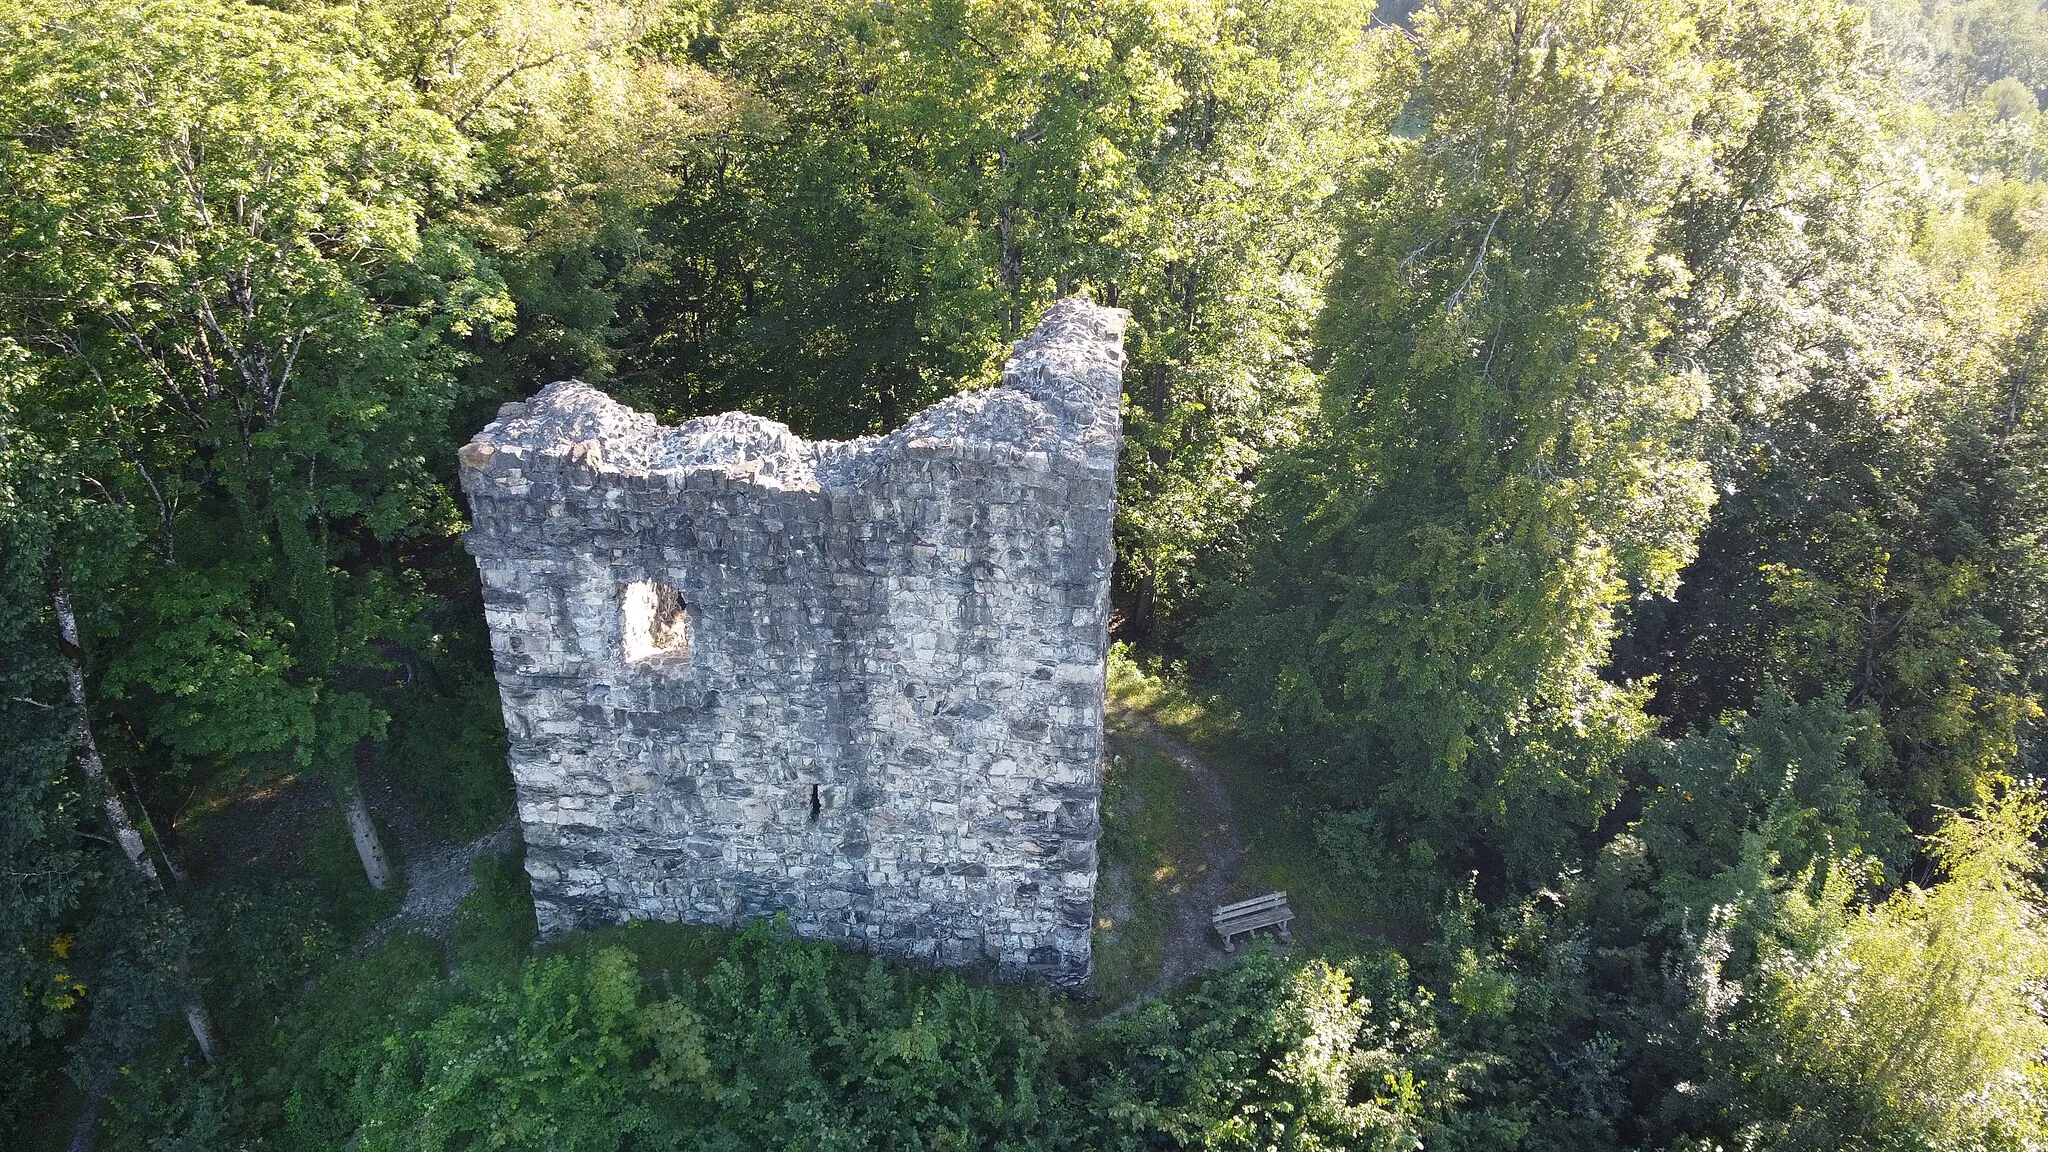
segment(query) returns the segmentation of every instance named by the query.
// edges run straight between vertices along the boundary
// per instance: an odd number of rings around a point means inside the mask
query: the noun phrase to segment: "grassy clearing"
[[[709,974],[718,960],[726,955],[736,931],[703,925],[637,920],[621,925],[568,932],[537,951],[541,953],[580,954],[621,946],[635,955],[641,977],[656,986],[678,977],[702,978]]]
[[[329,904],[328,919],[344,938],[355,939],[398,910],[404,896],[404,864],[400,839],[383,820],[372,817],[390,865],[391,884],[383,892],[371,888],[350,832],[339,813],[325,813],[310,835],[300,866],[320,881]]]
[[[1107,1006],[1125,1003],[1155,983],[1160,976],[1169,921],[1169,902],[1204,866],[1195,842],[1201,815],[1188,791],[1183,770],[1171,757],[1141,742],[1113,739],[1106,766],[1103,798],[1102,879],[1096,902],[1095,965],[1094,987]]]
[[[218,1015],[233,1034],[230,1080],[247,1084],[251,1106],[340,1113],[358,1068],[335,1066],[323,1053],[336,1038],[359,1040],[388,1029],[395,1015],[492,981],[516,980],[520,965],[536,951],[532,899],[517,853],[477,861],[477,888],[458,911],[446,944],[402,931],[366,955],[352,944],[394,908],[399,894],[370,892],[343,825],[332,812],[321,812],[281,875],[261,869],[236,871],[221,888],[235,898],[223,921],[239,931],[212,931],[207,960]],[[993,984],[998,1000],[1056,1036],[1157,989],[1187,903],[1217,854],[1213,789],[1195,782],[1177,756],[1148,733],[1111,730],[1103,800],[1102,881],[1097,903],[1095,1003],[1083,1010],[1039,985]],[[1302,913],[1302,938],[1310,950],[1329,956],[1371,953],[1362,927],[1344,918],[1360,901],[1340,890],[1314,841],[1310,816],[1289,799],[1296,789],[1231,728],[1230,718],[1157,670],[1143,670],[1119,655],[1109,670],[1112,705],[1142,714],[1161,734],[1188,746],[1217,775],[1233,800],[1235,831],[1247,848],[1232,897],[1285,887]],[[734,932],[705,926],[638,922],[569,934],[538,949],[541,954],[581,954],[616,945],[631,951],[647,984],[658,989],[704,979],[733,951]],[[175,1107],[170,1095],[189,1075],[177,1062],[187,1043],[167,1025],[163,1043],[123,1083],[109,1107],[138,1115]],[[32,1138],[31,1147],[58,1147],[77,1102],[69,1096]],[[839,959],[843,977],[853,980],[872,962],[849,952]],[[898,980],[944,979],[895,967]],[[984,973],[967,973],[971,983],[990,987]]]
[[[1364,914],[1366,901],[1340,876],[1315,840],[1316,807],[1302,796],[1299,783],[1282,772],[1270,751],[1244,735],[1230,712],[1198,696],[1166,669],[1142,667],[1120,648],[1112,653],[1108,670],[1111,708],[1139,712],[1166,734],[1186,744],[1217,774],[1231,797],[1234,823],[1248,850],[1236,876],[1236,898],[1284,889],[1300,918],[1294,927],[1311,954],[1336,959],[1379,950],[1386,941]],[[1162,757],[1177,774],[1181,770],[1168,758]]]
[[[678,994],[686,982],[707,980],[721,963],[735,956],[735,946],[746,929],[651,921],[632,921],[622,925],[572,931],[535,950],[533,954],[586,957],[606,948],[625,948],[633,957],[639,975],[648,987],[669,995]],[[840,948],[827,954],[834,980],[853,984],[868,979],[877,965],[904,988],[936,989],[954,976],[992,995],[1004,1011],[1018,1013],[1046,1037],[1067,1037],[1092,1012],[1076,1008],[1066,993],[1036,982],[1005,980],[989,966],[961,970],[882,960],[856,949]]]
[[[476,886],[458,909],[449,933],[449,947],[457,964],[480,964],[497,967],[516,967],[528,953],[538,934],[535,910],[521,851],[480,858],[471,867]]]

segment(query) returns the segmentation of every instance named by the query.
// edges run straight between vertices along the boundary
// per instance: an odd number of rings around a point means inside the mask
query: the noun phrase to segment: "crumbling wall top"
[[[525,403],[509,405],[461,451],[468,466],[487,469],[500,454],[525,463],[566,458],[606,474],[679,476],[697,469],[712,469],[774,489],[813,490],[859,487],[874,475],[881,459],[912,450],[942,446],[1018,455],[1035,452],[1078,459],[1089,467],[1112,468],[1118,444],[1123,326],[1128,314],[1074,298],[1055,303],[1033,335],[1015,345],[999,386],[959,394],[925,409],[893,433],[844,441],[807,441],[779,422],[736,411],[703,417],[670,428],[579,381],[553,382]]]

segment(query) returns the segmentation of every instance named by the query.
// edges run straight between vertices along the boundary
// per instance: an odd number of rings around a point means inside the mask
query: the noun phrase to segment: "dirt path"
[[[478,860],[510,850],[519,835],[516,820],[510,818],[499,828],[465,844],[453,845],[443,843],[421,854],[408,853],[404,862],[405,891],[399,910],[373,928],[363,945],[372,949],[400,927],[436,938],[445,946],[458,908],[476,887],[472,867]]]
[[[313,829],[324,819],[338,820],[332,791],[322,780],[309,775],[289,775],[243,786],[206,816],[195,833],[183,816],[173,817],[184,866],[194,884],[209,883],[234,872],[267,868],[283,874],[298,871]]]
[[[449,846],[449,841],[423,824],[400,795],[390,776],[388,767],[369,757],[359,758],[358,779],[373,816],[386,826],[397,846],[409,884],[413,870],[409,862],[415,859],[423,859]]]
[[[198,884],[235,872],[266,868],[288,873],[299,868],[308,844],[324,822],[339,824],[333,788],[315,773],[285,775],[247,784],[220,803],[181,846],[186,868]],[[388,833],[402,865],[416,857],[426,857],[449,846],[448,840],[433,833],[411,812],[382,766],[366,762],[359,770],[359,781],[373,816]],[[182,837],[188,831],[182,819],[173,824]]]
[[[1126,708],[1111,707],[1108,716],[1116,737],[1128,743],[1147,746],[1172,758],[1183,770],[1197,819],[1194,843],[1200,862],[1196,878],[1171,894],[1168,903],[1168,922],[1163,941],[1161,972],[1133,1003],[1178,986],[1204,970],[1230,961],[1231,954],[1224,952],[1212,929],[1213,908],[1232,899],[1234,882],[1247,849],[1234,821],[1232,800],[1221,780],[1193,749],[1161,729],[1142,713]]]
[[[369,807],[397,850],[404,892],[399,910],[374,927],[362,945],[373,948],[401,926],[445,941],[457,908],[474,888],[472,865],[479,859],[511,849],[518,834],[514,819],[469,843],[456,844],[435,833],[414,815],[380,765],[365,762],[358,775]],[[265,868],[294,872],[300,865],[307,842],[323,822],[338,821],[333,791],[326,782],[310,774],[272,780],[243,789],[214,817],[190,846],[190,869],[202,883],[232,871]]]

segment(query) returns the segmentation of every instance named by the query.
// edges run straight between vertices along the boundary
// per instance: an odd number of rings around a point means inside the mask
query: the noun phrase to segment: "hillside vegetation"
[[[148,1149],[1038,1149],[2019,1150],[2048,1148],[2048,931],[2043,892],[2048,665],[2048,4],[2027,0],[659,0],[0,0],[0,1129],[37,1147]],[[1098,982],[1083,998],[875,962],[785,935],[632,924],[539,947],[518,855],[487,855],[453,920],[397,919],[408,860],[479,840],[511,815],[503,730],[453,452],[502,403],[576,376],[668,421],[742,408],[820,438],[883,432],[950,391],[987,384],[1048,303],[1075,292],[1129,311]],[[1193,895],[1284,886],[1302,913],[1300,942],[1212,966],[1183,940]]]

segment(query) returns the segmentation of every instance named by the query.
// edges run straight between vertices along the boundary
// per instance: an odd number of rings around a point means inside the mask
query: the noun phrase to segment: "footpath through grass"
[[[1299,918],[1293,927],[1308,955],[1337,959],[1378,951],[1388,943],[1363,912],[1369,903],[1341,876],[1315,840],[1316,809],[1268,750],[1242,732],[1233,715],[1189,690],[1180,679],[1164,669],[1142,667],[1120,647],[1112,653],[1108,671],[1110,711],[1137,713],[1164,735],[1185,745],[1221,782],[1230,796],[1232,822],[1247,851],[1238,862],[1228,899],[1242,899],[1277,890],[1285,891]],[[1145,864],[1185,859],[1200,829],[1189,826],[1190,812],[1173,798],[1186,796],[1185,771],[1175,759],[1136,733],[1112,737],[1113,756],[1105,783],[1104,862],[1132,862],[1134,876],[1144,876]],[[1112,972],[1143,959],[1124,956],[1125,942],[1111,940],[1107,965]],[[1133,792],[1143,799],[1144,811],[1137,819],[1127,818],[1122,809]],[[1160,883],[1138,887],[1155,902],[1170,895]],[[1105,958],[1098,952],[1098,973],[1105,969]],[[1105,998],[1112,988],[1099,979]],[[1169,798],[1155,806],[1152,796]]]
[[[1094,988],[1106,1007],[1122,1005],[1151,989],[1160,978],[1170,919],[1170,904],[1202,865],[1195,838],[1197,820],[1180,765],[1173,757],[1140,741],[1112,736],[1106,761],[1102,813],[1101,871],[1097,889]]]

